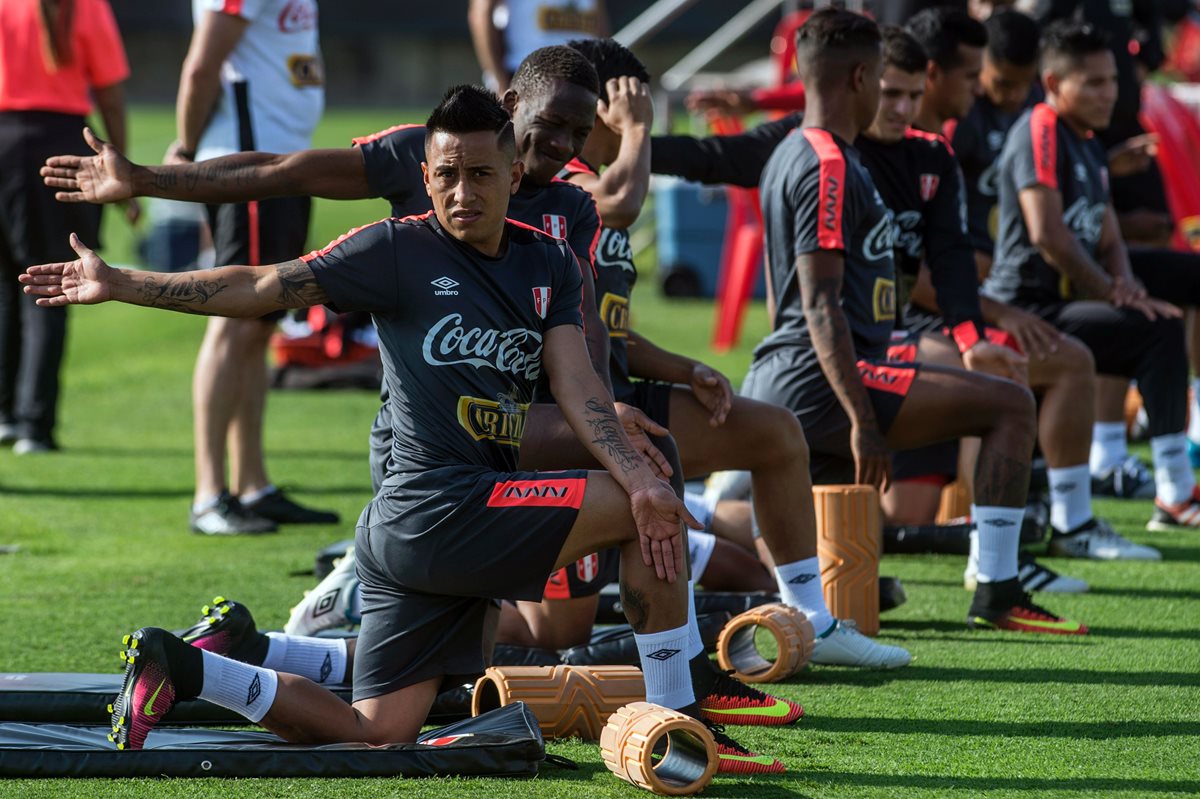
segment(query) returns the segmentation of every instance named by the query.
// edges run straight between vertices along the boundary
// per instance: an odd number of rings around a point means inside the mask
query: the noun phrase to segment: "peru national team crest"
[[[928,202],[935,196],[940,179],[937,174],[927,173],[920,174],[920,194],[923,202]]]
[[[576,570],[578,579],[583,582],[589,583],[596,579],[599,573],[599,558],[597,553],[592,553],[576,562]]]
[[[567,233],[567,224],[566,217],[561,215],[543,214],[543,228],[546,233],[556,238],[562,239],[566,237]]]
[[[540,318],[545,319],[550,300],[551,288],[547,286],[532,287],[535,310]]]

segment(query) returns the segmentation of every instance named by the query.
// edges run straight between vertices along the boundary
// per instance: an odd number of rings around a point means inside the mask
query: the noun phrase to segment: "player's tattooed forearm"
[[[619,419],[611,402],[593,396],[585,402],[585,419],[590,427],[593,437],[591,442],[608,454],[625,474],[634,471],[642,465],[641,456],[630,444]]]
[[[622,606],[628,622],[635,633],[642,633],[646,627],[648,614],[645,597],[635,588],[629,587],[622,583],[620,587]]]
[[[278,301],[281,306],[291,308],[318,305],[327,301],[328,297],[317,281],[310,267],[299,260],[283,263],[277,267],[277,274],[280,286]]]
[[[157,189],[164,190],[169,190],[175,188],[178,183],[178,178],[177,174],[173,173],[156,172],[154,178],[154,184]]]
[[[1007,507],[1020,507],[1025,503],[1029,482],[1030,467],[1028,459],[1015,459],[997,451],[995,447],[983,447],[980,453],[976,480],[975,493],[980,505]]]
[[[225,281],[199,279],[188,275],[179,275],[166,277],[148,276],[142,287],[141,298],[144,304],[149,306],[197,314],[212,314],[203,307],[214,297],[229,287]]]
[[[855,391],[847,388],[860,382],[852,334],[839,300],[842,282],[840,277],[805,281],[803,287],[806,298],[811,297],[805,304],[805,312],[811,339],[822,368],[831,386],[846,410],[859,422],[874,419],[874,410],[865,391]]]
[[[185,186],[188,191],[193,191],[202,183],[211,186],[223,188],[232,186],[240,187],[250,183],[255,174],[255,167],[251,165],[227,165],[200,163],[187,167],[183,172]]]

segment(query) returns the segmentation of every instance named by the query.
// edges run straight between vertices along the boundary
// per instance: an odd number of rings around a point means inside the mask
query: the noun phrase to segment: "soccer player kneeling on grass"
[[[579,263],[563,242],[504,218],[522,175],[510,119],[494,97],[470,87],[455,87],[427,121],[425,178],[434,213],[370,224],[299,260],[263,267],[226,267],[202,274],[167,275],[112,269],[73,236],[78,261],[31,267],[20,279],[44,307],[118,301],[185,312],[254,317],[278,309],[327,303],[339,310],[370,310],[379,331],[397,441],[383,487],[360,516],[356,539],[357,569],[363,584],[362,628],[356,652],[352,707],[307,679],[246,664],[199,649],[157,628],[142,628],[127,638],[125,682],[114,704],[113,737],[119,748],[140,749],[153,725],[178,701],[197,696],[237,712],[294,743],[413,742],[444,679],[481,672],[494,623],[493,598],[537,599],[550,572],[602,547],[620,546],[623,601],[637,640],[649,701],[699,716],[685,653],[688,646],[684,525],[697,523],[632,446],[588,360],[581,327]],[[548,473],[514,471],[525,411],[543,364],[565,417],[607,472],[576,470]],[[756,757],[717,731],[719,748],[741,761],[767,760],[762,770],[783,770],[777,760]]]

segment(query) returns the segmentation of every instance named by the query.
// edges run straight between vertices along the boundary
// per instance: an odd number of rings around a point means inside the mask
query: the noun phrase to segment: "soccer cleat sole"
[[[718,764],[717,773],[721,774],[742,775],[767,774],[781,774],[786,772],[786,766],[779,760],[770,756],[750,754],[745,755],[722,751],[718,746]]]
[[[769,707],[718,707],[716,703],[710,704],[702,702],[700,708],[704,718],[716,724],[746,726],[782,726],[794,723],[804,716],[804,709],[799,705],[776,697],[776,704]]]
[[[120,692],[114,702],[108,706],[111,713],[111,731],[107,738],[115,744],[118,750],[138,750],[143,748],[146,737],[158,722],[174,705],[175,690],[169,676],[158,662],[146,659],[140,646],[143,640],[142,629],[123,637],[122,642],[126,647],[119,655],[126,664],[125,676]],[[148,694],[150,683],[155,686],[153,691]]]
[[[968,629],[993,630],[1027,633],[1065,635],[1086,635],[1089,631],[1087,627],[1081,623],[1065,620],[1054,622],[1013,618],[1009,617],[999,620],[992,620],[979,616],[970,616],[967,620]]]

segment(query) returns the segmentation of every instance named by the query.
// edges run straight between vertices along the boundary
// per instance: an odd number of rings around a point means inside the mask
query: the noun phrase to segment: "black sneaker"
[[[1129,456],[1119,464],[1099,475],[1093,475],[1091,480],[1093,496],[1100,496],[1127,499],[1155,499],[1156,489],[1153,475],[1144,463],[1135,456]]]
[[[336,524],[341,520],[336,512],[308,508],[300,505],[291,500],[280,489],[274,489],[264,496],[252,502],[245,503],[244,507],[252,513],[279,524]]]
[[[173,643],[183,645],[164,630],[156,628],[143,628],[121,639],[127,648],[120,655],[127,665],[121,691],[108,709],[111,714],[112,731],[107,737],[120,750],[142,750],[147,734],[174,706],[178,697],[176,683],[172,676],[166,647]]]
[[[1023,589],[1027,592],[1042,591],[1050,593],[1084,593],[1090,589],[1086,581],[1061,574],[1039,563],[1032,554],[1021,550],[1018,555],[1018,578]]]
[[[1019,632],[1067,635],[1083,635],[1088,633],[1088,629],[1084,624],[1058,616],[1046,609],[1035,604],[1028,593],[1023,590],[1017,577],[996,583],[979,583],[967,619],[967,628],[972,629],[989,629]]]
[[[747,749],[726,734],[723,726],[707,721],[702,721],[715,739],[719,762],[718,773],[747,775],[760,774],[775,774],[784,773],[786,769],[782,762],[772,756],[759,754]]]
[[[190,516],[190,527],[193,532],[209,535],[235,535],[273,533],[278,529],[274,522],[259,515],[246,510],[237,498],[233,496],[227,491],[223,491],[214,505],[199,512],[193,511]]]
[[[242,604],[217,596],[210,605],[202,607],[202,618],[178,635],[183,641],[195,647],[242,662],[254,665],[262,665],[270,640],[263,634],[258,632],[250,611]]]

